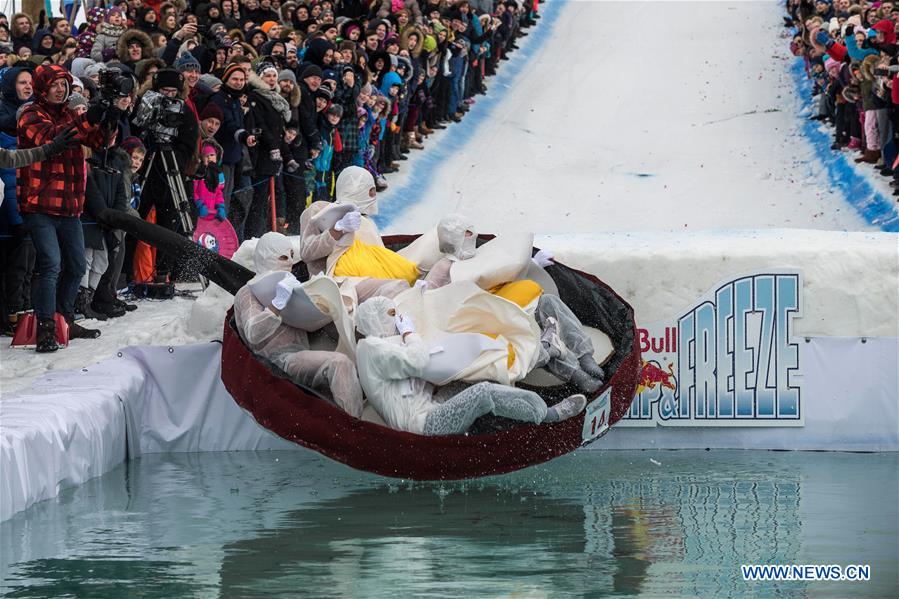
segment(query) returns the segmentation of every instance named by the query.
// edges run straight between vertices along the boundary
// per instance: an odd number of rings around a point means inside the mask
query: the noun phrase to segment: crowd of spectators
[[[64,316],[72,337],[97,337],[100,331],[79,326],[80,316],[105,320],[137,308],[117,296],[128,282],[136,290],[172,289],[179,269],[170,257],[103,225],[98,216],[104,209],[120,210],[185,234],[184,217],[228,219],[241,239],[257,237],[272,229],[298,235],[301,213],[312,201],[333,200],[336,175],[350,165],[370,170],[380,191],[387,188],[386,174],[397,171],[411,150],[422,150],[429,135],[463,119],[488,81],[537,19],[537,0],[187,0],[135,0],[66,2],[63,17],[0,14],[0,148],[25,150],[55,142],[54,157],[19,168],[0,169],[5,186],[0,221],[0,259],[3,263],[1,311],[4,334],[12,334],[21,316],[32,309],[38,318],[37,351],[55,351],[55,315]],[[82,5],[87,14],[77,32],[72,26]],[[185,201],[180,201],[173,175],[183,183]]]
[[[899,138],[899,46],[896,41],[899,24],[899,4],[892,2],[870,2],[860,0],[787,0],[787,24],[796,28],[791,47],[793,53],[804,58],[808,75],[812,79],[816,110],[812,118],[832,126],[834,138],[831,150],[856,154],[853,162],[873,165],[879,175],[890,178],[895,196],[899,196],[899,164],[897,160],[897,142]]]

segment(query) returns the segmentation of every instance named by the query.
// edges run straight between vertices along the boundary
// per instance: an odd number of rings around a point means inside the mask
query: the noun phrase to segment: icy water
[[[361,474],[306,451],[302,452],[185,454],[143,457],[35,507],[0,525],[0,594],[7,597],[572,597],[632,596],[659,597],[895,597],[899,582],[897,455],[760,452],[583,451],[519,473],[461,484],[413,484]],[[751,563],[871,564],[870,582],[743,582],[738,566]]]

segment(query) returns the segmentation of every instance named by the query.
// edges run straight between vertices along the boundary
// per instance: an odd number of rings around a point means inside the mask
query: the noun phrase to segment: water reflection
[[[313,596],[317,597],[444,596],[809,596],[882,596],[897,585],[897,457],[892,455],[794,454],[759,452],[604,452],[587,451],[511,475],[462,484],[424,485],[383,479],[350,470],[311,453],[237,453],[149,456],[44,503],[0,525],[0,572],[3,596],[154,597]],[[876,580],[849,588],[834,583],[746,584],[739,578],[740,563],[871,563]]]

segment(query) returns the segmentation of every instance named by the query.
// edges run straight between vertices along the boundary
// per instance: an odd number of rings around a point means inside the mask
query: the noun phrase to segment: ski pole
[[[276,209],[275,190],[275,179],[273,175],[270,179],[270,197],[271,219],[271,231],[277,231]]]

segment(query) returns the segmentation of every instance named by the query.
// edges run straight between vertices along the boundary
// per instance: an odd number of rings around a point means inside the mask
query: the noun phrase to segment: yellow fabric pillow
[[[419,273],[416,265],[412,262],[393,251],[382,247],[366,244],[357,239],[337,261],[334,271],[334,276],[357,277],[368,277],[382,279],[404,279],[412,286],[418,278]]]
[[[492,294],[511,301],[520,307],[525,308],[541,295],[543,291],[540,285],[529,279],[514,281],[500,285],[489,290]]]

